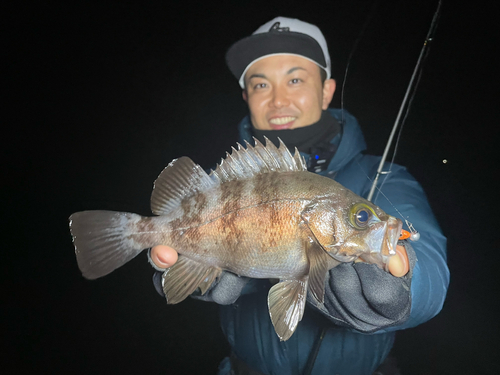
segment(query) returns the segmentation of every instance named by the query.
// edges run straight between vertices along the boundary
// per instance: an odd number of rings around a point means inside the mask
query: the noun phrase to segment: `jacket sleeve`
[[[449,273],[446,261],[446,240],[439,227],[421,187],[409,173],[402,167],[394,165],[391,173],[383,182],[382,190],[384,194],[375,195],[374,203],[391,215],[409,220],[420,233],[420,241],[400,243],[405,246],[410,260],[410,272],[402,278],[395,277],[373,265],[361,263],[344,263],[329,271],[325,287],[325,300],[322,306],[307,298],[311,303],[336,324],[367,333],[392,331],[413,327],[430,319],[441,310],[449,283]],[[366,196],[370,187],[368,182],[361,190],[358,185],[357,193]]]

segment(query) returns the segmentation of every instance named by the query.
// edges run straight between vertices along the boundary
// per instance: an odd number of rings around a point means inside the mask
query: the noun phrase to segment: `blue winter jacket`
[[[302,374],[320,334],[325,331],[311,374],[371,374],[388,354],[393,344],[395,331],[416,326],[434,317],[442,308],[449,282],[449,273],[446,261],[446,241],[432,212],[422,188],[403,166],[392,165],[391,173],[381,179],[382,191],[389,201],[381,194],[375,194],[373,201],[387,213],[396,217],[401,217],[394,207],[420,231],[420,240],[411,244],[418,260],[414,266],[411,284],[411,309],[409,318],[400,325],[383,327],[369,327],[363,330],[369,334],[357,331],[344,322],[341,327],[307,304],[303,318],[295,332],[289,340],[280,343],[269,317],[267,302],[267,294],[270,286],[267,280],[252,280],[250,288],[233,305],[221,306],[221,325],[235,355],[254,369],[264,374]],[[320,173],[334,179],[360,196],[366,197],[371,187],[370,179],[374,177],[381,158],[362,154],[366,147],[363,135],[356,119],[345,110],[329,109],[330,113],[340,122],[344,119],[343,132],[338,149],[326,171]],[[239,125],[240,141],[251,140],[251,124],[247,116]],[[219,369],[219,374],[230,374],[229,360],[225,359]]]

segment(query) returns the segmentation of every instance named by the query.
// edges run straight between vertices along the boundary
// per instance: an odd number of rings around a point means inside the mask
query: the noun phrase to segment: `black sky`
[[[357,117],[365,133],[370,153],[381,155],[436,7],[437,1],[305,1],[291,6],[288,2],[180,2],[176,6],[157,1],[139,5],[133,2],[37,2],[4,9],[3,83],[2,196],[3,259],[1,263],[3,367],[11,373],[64,373],[83,374],[125,373],[212,374],[228,349],[219,327],[216,305],[189,300],[170,307],[157,295],[150,280],[152,272],[144,254],[105,278],[91,282],[82,278],[75,260],[66,218],[77,210],[106,209],[150,215],[149,202],[153,181],[168,162],[184,154],[205,167],[210,167],[237,141],[236,125],[247,112],[238,85],[225,66],[224,53],[230,45],[277,15],[299,18],[320,26],[328,41],[338,88],[332,106],[339,107],[346,62],[363,25],[371,18],[351,61],[344,91],[343,106]],[[401,139],[396,162],[404,165],[422,183],[449,243],[449,261],[452,281],[443,312],[426,324],[399,334],[394,350],[404,374],[500,374],[498,355],[498,248],[496,234],[498,225],[497,182],[498,161],[497,68],[493,61],[499,38],[493,10],[471,3],[459,6],[447,0]]]

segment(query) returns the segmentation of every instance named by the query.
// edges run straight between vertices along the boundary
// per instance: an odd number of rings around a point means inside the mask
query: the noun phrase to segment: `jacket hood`
[[[337,150],[328,167],[327,170],[331,172],[335,172],[341,169],[346,165],[357,155],[366,149],[366,144],[360,127],[355,117],[346,110],[330,108],[328,111],[342,126],[341,140]],[[252,125],[249,116],[246,116],[240,123],[238,126],[239,134],[239,142],[243,145],[245,140],[253,144],[252,135]],[[308,161],[310,155],[300,152]],[[337,137],[332,140],[332,143],[336,141]],[[343,119],[344,124],[341,123]]]

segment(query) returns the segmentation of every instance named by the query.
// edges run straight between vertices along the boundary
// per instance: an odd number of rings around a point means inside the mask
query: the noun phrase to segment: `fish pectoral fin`
[[[271,288],[268,295],[268,302],[270,317],[276,332],[281,341],[285,341],[289,339],[294,332],[299,322],[302,318],[305,306],[308,280],[307,276],[301,279],[282,280]]]
[[[330,261],[330,257],[322,247],[314,240],[307,245],[306,253],[309,261],[309,290],[315,299],[320,303],[324,302],[325,279],[329,268]]]
[[[356,255],[343,255],[338,253],[336,254],[332,254],[332,257],[340,262],[344,262],[345,263],[354,261],[359,257]]]
[[[216,267],[209,266],[180,255],[176,263],[165,271],[162,277],[162,282],[163,290],[166,296],[168,304],[175,304],[181,302],[191,294],[199,287],[204,295],[210,286],[221,273],[221,269]]]

